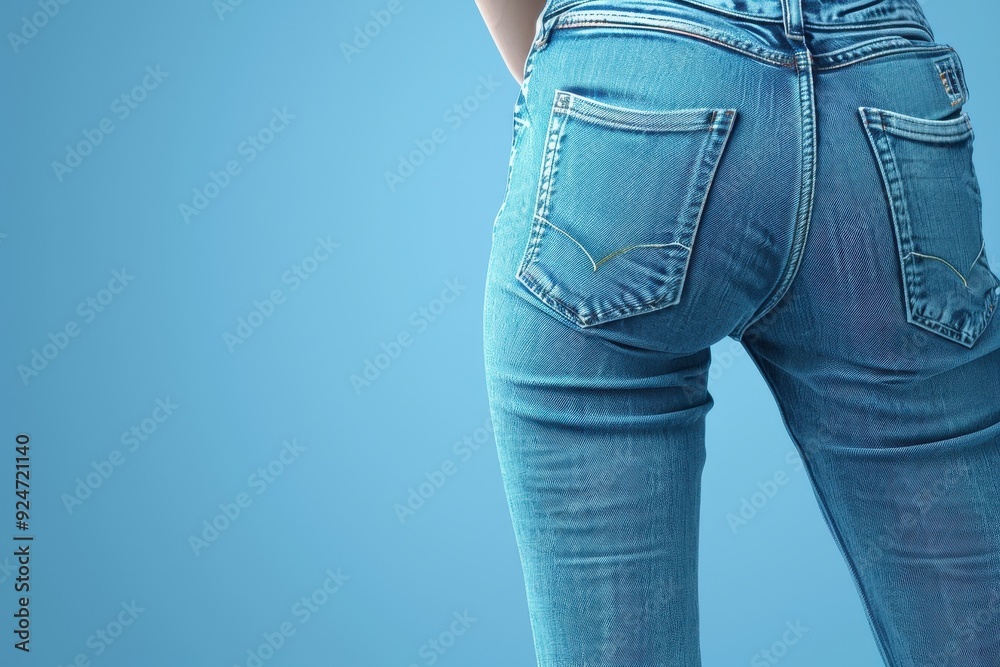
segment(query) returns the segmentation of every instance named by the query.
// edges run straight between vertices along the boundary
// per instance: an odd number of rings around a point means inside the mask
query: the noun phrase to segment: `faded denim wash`
[[[705,416],[715,403],[707,387],[711,345],[727,337],[741,342],[766,381],[803,462],[824,518],[851,572],[885,663],[889,667],[1000,665],[1000,323],[993,322],[1000,285],[982,235],[981,196],[973,164],[973,124],[963,107],[970,94],[956,50],[936,41],[917,0],[547,0],[539,20],[513,115],[513,133],[505,196],[494,221],[485,297],[484,332],[487,386],[503,480],[521,560],[537,659],[541,667],[696,667],[701,665],[697,573],[701,476],[705,460]]]

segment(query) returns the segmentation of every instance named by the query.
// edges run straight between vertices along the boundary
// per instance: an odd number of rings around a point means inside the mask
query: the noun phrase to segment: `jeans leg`
[[[710,349],[680,356],[629,346],[608,339],[599,327],[587,330],[572,327],[542,311],[508,283],[490,281],[487,286],[485,328],[486,368],[495,439],[525,582],[539,667],[699,666],[697,554],[701,473],[705,460],[705,415],[714,403],[706,388]]]
[[[988,667],[996,665],[1000,650],[1000,513],[1000,409],[994,397],[1000,394],[1000,349],[933,378],[867,389],[859,385],[843,393],[832,384],[827,391],[802,380],[816,375],[786,366],[785,358],[769,357],[748,346],[781,407],[787,427],[803,459],[821,510],[853,576],[887,667]]]
[[[897,181],[911,201],[935,206],[911,208],[907,226],[895,227],[890,203],[857,107],[867,104],[917,118],[909,122],[941,135],[964,122],[940,118],[948,114],[934,55],[872,61],[824,74],[817,83],[820,146],[814,213],[801,267],[787,294],[766,317],[746,331],[741,339],[771,388],[791,437],[801,453],[820,507],[853,576],[887,667],[994,667],[1000,663],[1000,389],[1000,325],[991,321],[971,347],[952,335],[967,321],[952,314],[968,307],[967,294],[982,293],[987,269],[969,270],[979,242],[969,167],[952,169],[954,156],[963,146],[952,136],[946,144],[903,144],[920,133],[876,137],[894,151]],[[934,258],[918,265],[897,247],[897,235],[909,231],[925,254],[959,256],[965,282]],[[923,312],[952,326],[934,331],[907,320],[906,279],[912,304],[929,305]],[[879,89],[879,97],[872,98],[869,81],[906,82]],[[951,215],[937,216],[938,204],[950,208]],[[901,199],[894,199],[898,223]]]

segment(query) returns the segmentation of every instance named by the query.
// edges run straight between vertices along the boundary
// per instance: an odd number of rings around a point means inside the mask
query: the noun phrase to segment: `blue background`
[[[32,38],[0,47],[4,147],[0,220],[2,407],[0,438],[0,609],[3,665],[78,665],[501,666],[535,664],[517,552],[489,425],[482,356],[482,297],[493,220],[502,199],[516,89],[474,4],[406,1],[368,45],[347,57],[340,46],[389,2],[243,2],[220,14],[210,0],[145,3],[115,1],[64,4]],[[881,665],[860,601],[821,515],[768,389],[739,345],[727,338],[714,347],[701,539],[702,641],[705,667],[747,665],[797,620],[809,630],[780,662],[785,666]],[[995,2],[925,2],[938,41],[956,46],[966,67],[990,263],[1000,266],[995,52],[1000,10]],[[14,438],[23,431],[31,436],[31,653],[13,649],[14,590]],[[734,530],[725,518],[780,470],[788,479],[748,523]],[[11,0],[0,11],[3,33],[18,32],[39,3]],[[385,178],[420,142],[435,149],[393,186]],[[53,168],[86,134],[101,140],[68,171]],[[413,489],[435,477],[440,483],[409,516],[396,513]],[[351,381],[369,362],[381,365],[359,389]],[[240,318],[254,322],[235,343]],[[453,114],[478,89],[482,98]],[[203,208],[185,217],[181,204]]]

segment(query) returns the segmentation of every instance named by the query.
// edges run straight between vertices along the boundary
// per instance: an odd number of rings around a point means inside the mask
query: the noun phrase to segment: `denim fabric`
[[[916,0],[549,0],[541,13],[516,103],[506,193],[495,219],[485,294],[484,335],[487,387],[502,475],[521,560],[538,664],[542,667],[694,667],[700,665],[697,569],[701,476],[705,460],[705,416],[715,403],[707,387],[712,344],[729,337],[743,345],[767,383],[803,462],[830,533],[846,559],[886,666],[1000,665],[1000,356],[1000,324],[993,322],[1000,286],[983,239],[980,192],[973,164],[973,122],[963,107],[970,95],[957,52],[935,38]]]

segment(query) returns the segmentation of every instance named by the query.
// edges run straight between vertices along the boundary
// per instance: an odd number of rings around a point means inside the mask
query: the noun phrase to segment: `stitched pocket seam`
[[[973,138],[971,123],[964,111],[959,118],[941,121],[918,118],[882,109],[859,107],[862,123],[874,153],[889,205],[901,274],[907,321],[971,348],[990,322],[997,304],[1000,281],[987,264],[980,264],[985,248],[985,241],[981,240],[978,254],[965,274],[955,268],[954,262],[932,253],[932,248],[922,248],[925,252],[918,251],[914,243],[920,232],[927,233],[910,208],[911,186],[901,168],[892,137],[920,143],[931,150],[957,150],[956,143],[966,147]],[[933,284],[932,276],[916,257],[941,261],[958,275],[953,286],[946,283]],[[986,270],[987,274],[981,274],[987,285],[983,300],[977,304],[971,301],[975,294],[969,284],[977,265]],[[963,310],[945,312],[960,288],[967,296],[968,304]],[[925,314],[928,308],[941,315],[934,317]],[[970,227],[963,231],[968,233],[974,228]],[[975,209],[981,205],[977,199]]]
[[[556,88],[545,137],[533,218],[528,240],[517,273],[517,279],[542,301],[581,327],[661,308],[678,302],[682,291],[694,241],[708,194],[735,119],[735,109],[704,109],[642,110],[620,107]],[[570,232],[551,220],[550,215],[554,179],[559,170],[561,142],[566,123],[575,118],[591,127],[642,133],[647,132],[659,134],[700,132],[698,153],[692,156],[689,176],[683,183],[683,200],[677,204],[676,238],[667,243],[633,243],[617,249],[595,262],[595,255]],[[583,251],[595,273],[608,260],[638,248],[679,248],[683,250],[667,251],[666,260],[674,263],[660,277],[672,282],[670,288],[658,287],[658,298],[642,298],[640,302],[627,303],[630,297],[653,290],[641,286],[604,309],[590,303],[586,295],[574,295],[582,302],[578,305],[569,303],[557,293],[563,289],[572,291],[575,286],[552,279],[552,267],[541,267],[548,284],[535,271],[547,234],[561,233]]]

